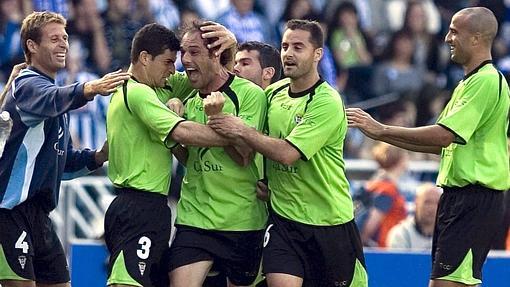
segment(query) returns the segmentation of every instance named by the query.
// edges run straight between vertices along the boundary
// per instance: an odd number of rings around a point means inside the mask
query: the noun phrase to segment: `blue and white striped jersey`
[[[49,212],[57,206],[60,183],[62,179],[69,179],[85,174],[98,167],[94,158],[95,152],[87,149],[79,151],[73,149],[69,131],[69,121],[67,112],[85,105],[87,101],[83,94],[84,84],[75,84],[63,87],[56,86],[54,79],[32,67],[21,71],[13,83],[9,92],[4,109],[9,112],[13,120],[13,127],[0,160],[0,208],[11,209],[27,200],[37,200],[45,210]]]

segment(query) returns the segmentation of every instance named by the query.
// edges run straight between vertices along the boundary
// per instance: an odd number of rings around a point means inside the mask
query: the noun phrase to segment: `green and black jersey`
[[[353,205],[349,190],[349,185],[345,175],[345,166],[343,158],[343,144],[347,129],[347,122],[344,107],[340,96],[337,91],[321,79],[314,86],[307,90],[299,93],[292,93],[289,88],[290,79],[283,79],[266,88],[266,95],[268,99],[268,109],[267,124],[269,136],[286,140],[301,153],[301,158],[292,165],[288,166],[275,161],[267,160],[266,170],[271,194],[271,207],[278,214],[288,219],[307,224],[323,226],[342,224],[353,220]]]
[[[509,156],[507,142],[507,135],[510,105],[508,84],[505,79],[496,69],[490,61],[486,61],[469,74],[465,76],[454,91],[451,99],[439,117],[437,123],[455,134],[454,142],[442,150],[441,160],[437,184],[441,186],[452,187],[461,187],[471,184],[478,184],[496,190],[508,190],[510,186]]]
[[[170,171],[172,164],[172,154],[168,148],[176,144],[170,139],[169,135],[179,122],[184,120],[166,107],[153,89],[130,78],[126,84],[113,93],[107,115],[107,138],[109,146],[109,161],[108,176],[115,186],[132,188],[167,195],[170,185]]]
[[[187,167],[186,174],[183,180],[181,195],[178,205],[176,224],[181,224],[210,230],[237,231],[260,230],[264,228],[267,218],[267,211],[264,203],[256,198],[256,183],[259,178],[259,172],[254,160],[246,167],[242,167],[236,164],[221,147],[201,148],[189,146],[188,151]],[[263,127],[266,111],[267,101],[262,89],[249,81],[231,75],[227,81],[220,89],[226,99],[222,113],[235,115],[243,119],[246,124],[259,130]],[[203,108],[203,100],[204,96],[198,92],[184,101],[185,107],[185,119],[204,124],[208,121]]]
[[[182,72],[176,72],[168,77],[166,81],[165,87],[159,88],[155,88],[156,93],[159,99],[164,103],[168,102],[169,99],[173,98],[177,98],[181,100],[181,101],[185,99],[191,95],[195,91],[191,85],[187,77],[186,73]]]

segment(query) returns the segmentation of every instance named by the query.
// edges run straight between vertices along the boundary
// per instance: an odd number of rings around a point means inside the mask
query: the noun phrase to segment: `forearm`
[[[187,146],[210,147],[223,147],[229,145],[230,143],[228,139],[218,134],[213,130],[209,127],[204,125],[189,121],[183,121],[175,128],[171,134],[172,139],[178,142]]]
[[[241,139],[235,140],[235,144],[224,147],[225,152],[239,165],[244,167],[248,165],[252,160],[254,156],[254,152],[252,148]]]
[[[437,125],[426,126],[422,127],[410,128],[385,125],[381,131],[378,139],[389,142],[389,140],[411,145],[416,146],[435,147],[439,148],[448,146],[453,141],[454,135],[445,129]]]
[[[252,148],[256,151],[260,153],[267,158],[274,161],[279,162],[286,165],[291,165],[300,158],[299,152],[291,145],[287,141],[280,139],[270,137],[262,134],[252,128],[246,128],[242,134],[241,132],[241,138]]]
[[[393,145],[410,151],[417,152],[426,153],[437,154],[441,154],[442,148],[443,147],[437,146],[432,146],[418,145],[404,142],[392,139],[393,138],[387,137],[389,138],[381,138],[381,140],[388,143]]]

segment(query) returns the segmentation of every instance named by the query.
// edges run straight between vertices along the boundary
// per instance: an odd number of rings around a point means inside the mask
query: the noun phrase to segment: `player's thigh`
[[[466,284],[451,281],[441,280],[430,280],[429,285],[429,287],[477,287],[480,285],[464,285]]]
[[[296,276],[288,274],[280,273],[268,273],[270,274],[266,274],[266,279],[268,287],[301,287],[303,284],[303,278]]]
[[[169,273],[170,286],[175,287],[201,287],[208,273],[212,266],[213,261],[200,261],[181,266],[174,269]]]

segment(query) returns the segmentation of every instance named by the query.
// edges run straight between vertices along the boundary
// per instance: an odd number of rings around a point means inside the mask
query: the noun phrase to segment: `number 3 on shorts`
[[[151,240],[147,237],[146,236],[142,236],[137,243],[141,245],[140,249],[137,250],[137,255],[140,259],[144,260],[148,258],[149,256],[151,244]]]
[[[29,245],[28,244],[25,240],[27,233],[24,231],[22,231],[21,235],[20,235],[15,244],[15,248],[18,249],[22,249],[22,252],[25,254],[27,254],[29,249]]]

